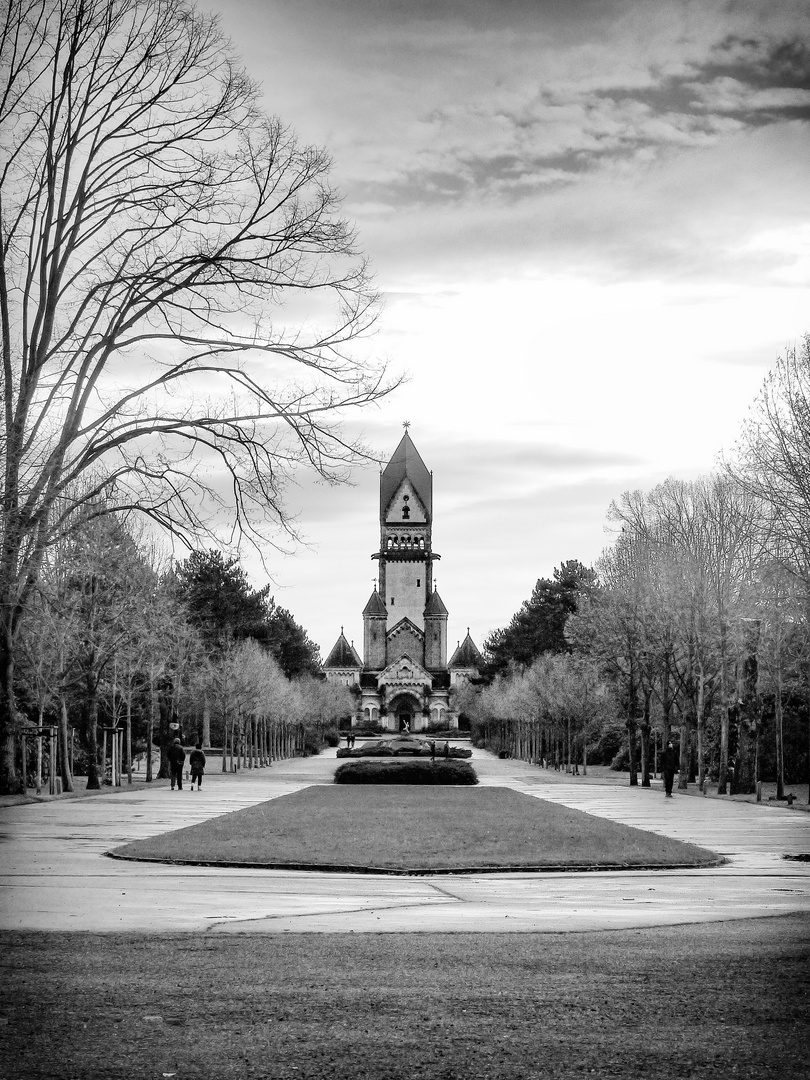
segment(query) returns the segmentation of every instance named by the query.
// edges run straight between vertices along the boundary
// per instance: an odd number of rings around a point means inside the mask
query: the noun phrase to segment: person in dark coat
[[[663,777],[666,797],[672,797],[672,793],[674,777],[679,768],[679,764],[678,755],[670,738],[662,755],[661,762],[661,769]]]
[[[189,755],[189,762],[191,774],[191,790],[194,790],[194,783],[197,782],[197,790],[201,789],[206,760],[204,752],[202,750],[202,744],[198,742]]]
[[[186,755],[179,738],[175,738],[168,751],[170,770],[171,789],[174,790],[176,785],[178,790],[182,790],[183,767]]]

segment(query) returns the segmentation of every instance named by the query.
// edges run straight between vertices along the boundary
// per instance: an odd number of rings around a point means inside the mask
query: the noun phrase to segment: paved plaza
[[[810,852],[810,814],[782,806],[683,796],[666,801],[657,782],[651,789],[632,788],[590,778],[569,778],[514,760],[501,760],[475,749],[473,763],[483,784],[504,786],[598,816],[707,847],[725,856],[725,866],[698,870],[569,873],[497,873],[419,877],[176,866],[112,860],[104,853],[124,843],[187,826],[316,784],[330,783],[336,763],[334,749],[317,757],[276,762],[271,768],[223,775],[216,760],[210,762],[202,791],[172,792],[164,781],[121,792],[0,807],[0,930],[199,931],[230,933],[349,932],[561,932],[646,927],[810,912],[810,863],[784,858]]]

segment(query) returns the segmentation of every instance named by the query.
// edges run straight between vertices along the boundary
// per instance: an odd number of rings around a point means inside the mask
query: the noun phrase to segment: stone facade
[[[469,634],[447,663],[447,628],[448,612],[433,584],[433,564],[441,557],[432,550],[433,479],[406,431],[380,478],[380,549],[371,557],[378,562],[378,583],[363,610],[363,660],[341,633],[323,666],[326,678],[354,688],[356,707],[352,716],[352,725],[379,724],[390,730],[422,730],[433,724],[456,728],[459,716],[453,707],[454,690],[466,679],[477,676],[481,657]]]

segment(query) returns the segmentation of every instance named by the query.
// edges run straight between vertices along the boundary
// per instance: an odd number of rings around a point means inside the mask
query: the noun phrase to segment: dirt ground
[[[124,1080],[155,1077],[332,1080],[529,1080],[541,1077],[794,1077],[806,1074],[810,1041],[810,918],[788,917],[631,931],[574,934],[192,935],[1,934],[3,979],[0,983],[0,1075],[9,1080]]]

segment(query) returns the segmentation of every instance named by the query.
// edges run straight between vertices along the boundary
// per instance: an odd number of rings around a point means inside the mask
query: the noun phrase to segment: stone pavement
[[[277,762],[269,769],[222,775],[214,762],[201,792],[171,792],[165,782],[135,784],[130,791],[0,808],[0,929],[111,931],[306,932],[542,931],[563,932],[640,927],[810,912],[810,863],[786,861],[783,856],[810,853],[810,815],[783,807],[679,796],[666,801],[658,784],[648,790],[561,776],[515,760],[500,761],[484,751],[474,751],[474,763],[483,784],[507,786],[581,811],[705,846],[726,856],[726,866],[704,870],[456,875],[404,878],[386,876],[171,866],[110,860],[103,853],[123,843],[186,826],[318,783],[330,783],[335,764],[334,749],[316,758]]]

